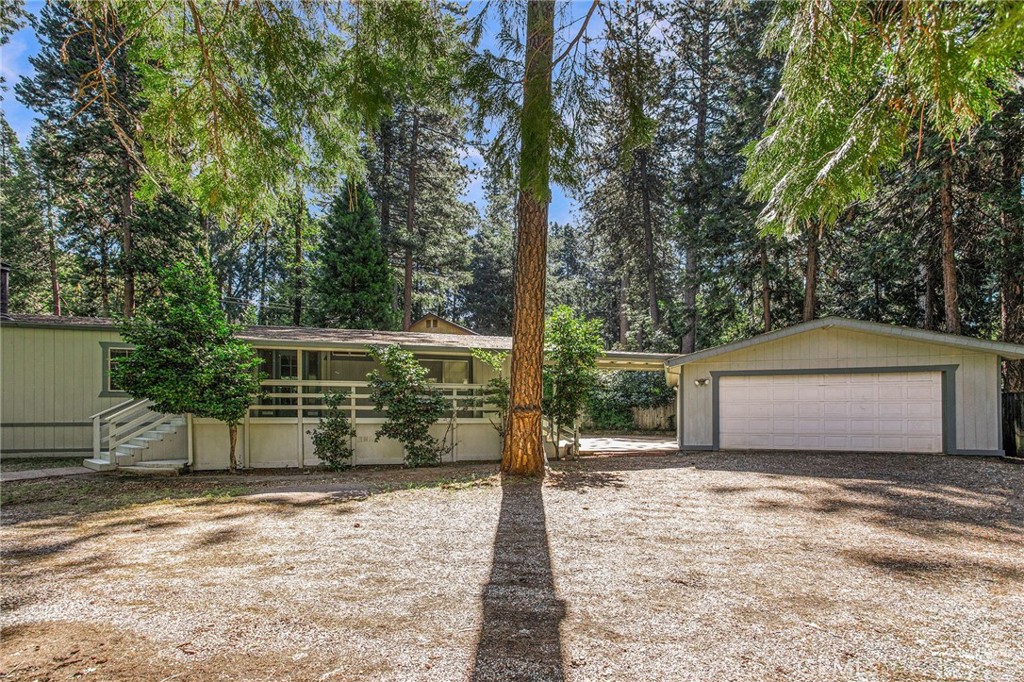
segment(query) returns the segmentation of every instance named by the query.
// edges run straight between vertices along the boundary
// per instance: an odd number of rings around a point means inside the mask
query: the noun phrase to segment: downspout
[[[186,432],[187,454],[187,467],[191,470],[194,464],[193,419],[192,413],[186,413]]]

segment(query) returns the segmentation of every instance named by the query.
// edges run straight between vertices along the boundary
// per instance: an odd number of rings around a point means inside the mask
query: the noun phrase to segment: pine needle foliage
[[[1019,73],[1024,57],[1024,4],[1016,2],[917,0],[902,2],[832,2],[824,0],[788,0],[778,3],[764,43],[765,52],[785,54],[780,90],[768,114],[768,127],[760,140],[747,148],[749,164],[743,180],[753,196],[766,202],[759,223],[773,231],[795,230],[800,223],[814,219],[833,224],[852,203],[870,198],[877,189],[881,170],[893,168],[932,129],[953,145],[999,111],[999,98],[1019,86]]]
[[[373,202],[364,188],[349,184],[349,191],[335,197],[323,222],[321,233],[322,241],[318,254],[319,266],[313,282],[313,290],[318,306],[316,317],[319,324],[325,326],[358,329],[393,329],[397,323],[397,310],[395,306],[395,282],[382,244],[380,228]]]

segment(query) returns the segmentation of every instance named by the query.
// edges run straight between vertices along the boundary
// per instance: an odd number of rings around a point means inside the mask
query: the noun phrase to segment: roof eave
[[[676,367],[734,352],[754,346],[779,340],[790,336],[815,330],[836,327],[877,335],[904,338],[915,341],[949,346],[977,352],[990,353],[1011,360],[1024,359],[1024,346],[1002,342],[991,341],[912,328],[836,317],[827,317],[778,330],[740,341],[673,358],[665,362],[668,368]]]

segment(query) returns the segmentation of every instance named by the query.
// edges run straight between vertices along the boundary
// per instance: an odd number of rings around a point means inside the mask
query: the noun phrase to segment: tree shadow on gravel
[[[1024,480],[1024,468],[998,461],[926,455],[844,453],[753,453],[708,454],[694,462],[697,470],[759,474],[777,479],[811,479],[826,483],[829,487],[807,486],[802,489],[756,479],[743,486],[719,486],[708,489],[715,493],[741,496],[776,491],[800,495],[802,499],[755,500],[752,505],[762,511],[768,508],[799,511],[812,510],[825,515],[860,515],[881,526],[919,536],[961,536],[967,528],[989,529],[1017,534],[1024,526],[1024,501],[1018,492]],[[1013,542],[1008,536],[1000,541]]]
[[[508,479],[503,482],[501,507],[494,543],[490,578],[482,593],[483,618],[470,680],[477,682],[517,679],[564,681],[560,625],[565,613],[564,603],[556,595],[548,543],[541,481]]]

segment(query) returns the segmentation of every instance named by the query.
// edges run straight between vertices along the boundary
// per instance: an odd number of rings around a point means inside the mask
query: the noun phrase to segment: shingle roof
[[[308,346],[323,345],[386,345],[397,344],[410,347],[445,347],[465,349],[478,348],[490,350],[511,350],[511,337],[410,332],[359,330],[298,327],[258,326],[245,328],[238,334],[239,338],[256,342],[279,342],[283,344]]]
[[[481,349],[493,351],[511,351],[512,337],[429,333],[272,326],[243,327],[237,337],[262,346],[305,347],[309,348],[339,346],[362,348],[371,345],[388,345],[397,344],[412,350],[458,350]],[[27,327],[46,326],[82,329],[95,329],[116,331],[116,322],[110,318],[87,317],[62,317],[42,315],[25,315],[16,314],[1,324]],[[627,369],[662,370],[665,361],[675,356],[668,354],[616,351],[606,351],[598,365],[607,369]]]

